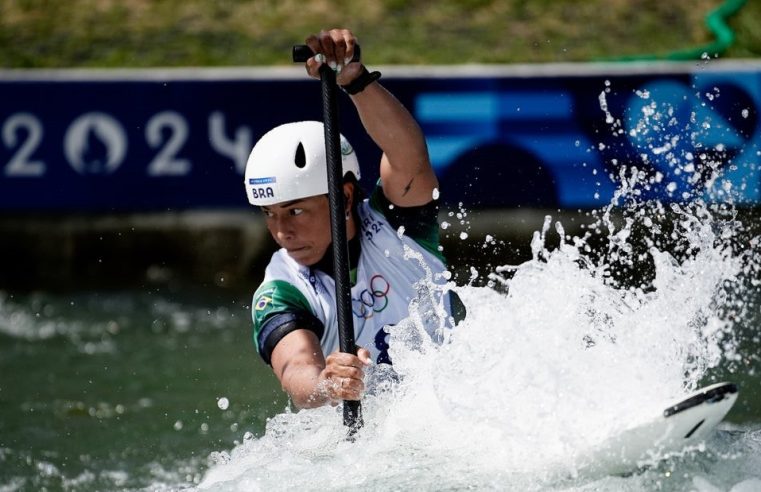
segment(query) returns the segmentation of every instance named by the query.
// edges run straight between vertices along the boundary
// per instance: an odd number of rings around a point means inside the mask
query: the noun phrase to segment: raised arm
[[[406,207],[423,205],[431,201],[438,182],[430,163],[424,136],[419,126],[407,109],[377,81],[373,81],[360,92],[351,96],[366,131],[383,152],[380,164],[380,173],[384,193],[391,202],[400,207]],[[306,41],[314,53],[324,56],[311,58],[307,63],[307,70],[313,77],[319,77],[319,67],[323,60],[338,71],[337,82],[343,86],[350,84],[364,73],[366,69],[359,62],[347,63],[353,57],[356,38],[348,29],[333,29],[310,37]]]

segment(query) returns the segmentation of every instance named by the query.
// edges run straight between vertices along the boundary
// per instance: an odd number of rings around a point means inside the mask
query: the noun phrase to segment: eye
[[[266,216],[264,217],[270,218],[274,216],[273,212],[267,209],[261,209],[262,213]]]
[[[303,209],[299,208],[294,208],[289,210],[290,215],[295,216],[301,215],[303,213]]]

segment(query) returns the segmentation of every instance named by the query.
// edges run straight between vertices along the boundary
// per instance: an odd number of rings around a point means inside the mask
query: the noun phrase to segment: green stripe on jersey
[[[286,281],[278,280],[263,282],[254,294],[252,310],[252,315],[254,326],[253,338],[255,346],[259,347],[257,342],[260,331],[267,319],[273,315],[286,312],[292,312],[303,311],[312,314],[312,310],[305,296],[294,286]]]

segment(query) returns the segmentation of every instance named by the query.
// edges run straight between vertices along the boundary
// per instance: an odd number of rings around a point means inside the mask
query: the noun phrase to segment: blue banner
[[[413,76],[394,77],[392,69],[381,81],[412,111],[423,128],[446,203],[471,207],[517,207],[594,208],[610,202],[621,165],[636,165],[652,178],[647,197],[676,201],[696,197],[758,205],[761,197],[759,108],[761,104],[761,69],[723,68],[699,66],[665,72],[624,73],[619,69],[555,74],[492,70],[487,75]],[[180,76],[141,72],[124,77],[50,76],[0,73],[0,210],[20,212],[82,212],[105,213],[247,207],[242,175],[248,155],[255,141],[270,128],[285,122],[321,118],[319,83],[308,78],[237,74],[233,76],[211,70]],[[341,98],[341,128],[358,153],[367,186],[375,182],[380,152],[364,132],[347,96]]]

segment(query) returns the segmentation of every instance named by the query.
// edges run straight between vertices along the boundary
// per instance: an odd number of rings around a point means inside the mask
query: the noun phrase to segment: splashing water
[[[246,440],[229,452],[217,453],[200,488],[213,490],[326,489],[485,489],[518,490],[603,488],[608,490],[670,488],[659,465],[631,477],[585,477],[584,461],[603,440],[655,417],[669,404],[698,387],[714,368],[742,359],[732,328],[748,320],[756,308],[747,291],[759,278],[758,238],[749,238],[736,216],[729,189],[721,184],[718,166],[696,166],[677,151],[680,135],[654,129],[665,116],[652,93],[640,93],[648,104],[631,131],[648,137],[641,141],[642,162],[664,153],[690,182],[705,189],[670,205],[646,198],[657,188],[669,192],[669,182],[645,165],[621,165],[616,176],[619,186],[609,206],[592,214],[583,237],[568,237],[560,222],[553,224],[560,246],[547,248],[553,218],[548,217],[532,239],[532,259],[518,266],[503,266],[489,275],[489,287],[464,287],[456,289],[468,308],[468,317],[438,345],[423,335],[420,318],[425,316],[412,308],[410,318],[391,329],[389,354],[394,362],[394,371],[379,365],[368,372],[369,393],[363,400],[365,426],[352,443],[346,440],[339,407],[278,414],[269,421],[264,436]],[[752,470],[761,469],[761,436],[755,431],[739,444],[719,435],[707,444],[728,454],[744,452],[750,456],[728,485],[753,488],[761,484]],[[698,459],[684,463],[681,470],[693,479],[673,486],[712,491],[713,481],[699,474],[712,465]],[[612,117],[606,101],[607,83],[599,101],[613,132],[621,134],[623,124]],[[707,200],[719,192],[722,202]]]

